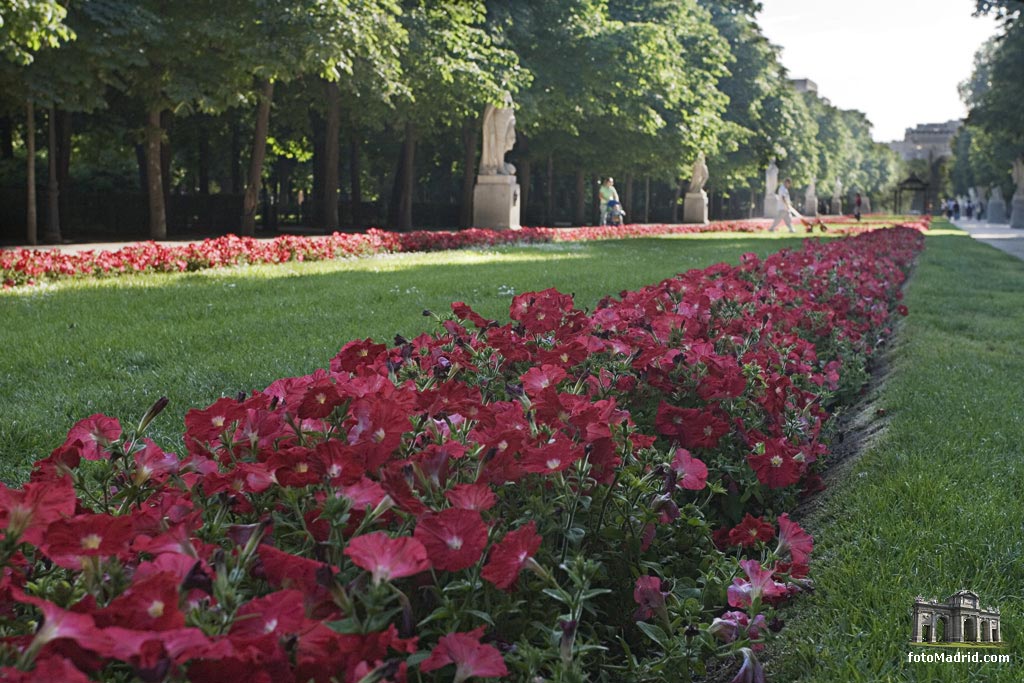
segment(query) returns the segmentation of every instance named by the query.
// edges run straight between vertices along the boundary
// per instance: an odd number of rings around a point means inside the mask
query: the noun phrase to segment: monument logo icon
[[[955,644],[978,643],[993,645],[1002,642],[1001,635],[1000,610],[996,608],[981,607],[978,594],[968,590],[960,590],[942,602],[935,600],[927,600],[920,595],[915,599],[912,610],[913,617],[911,643]]]

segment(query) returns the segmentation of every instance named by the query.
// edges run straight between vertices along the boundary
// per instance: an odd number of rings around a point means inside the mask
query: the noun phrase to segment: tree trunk
[[[634,179],[632,175],[627,175],[625,179],[625,184],[623,196],[623,208],[627,216],[633,216],[633,191]]]
[[[473,198],[477,161],[477,149],[479,138],[480,122],[478,117],[472,116],[464,120],[462,128],[463,156],[463,177],[461,195],[460,228],[469,228],[473,222]]]
[[[545,222],[547,226],[553,226],[554,220],[554,170],[553,155],[549,154],[547,158],[546,180],[545,187],[546,194],[545,199]]]
[[[324,217],[323,229],[328,232],[338,231],[339,225],[339,217],[338,204],[340,151],[339,142],[341,107],[340,89],[337,82],[330,81],[326,83],[326,106],[327,112],[325,142],[324,176],[323,185]]]
[[[528,204],[531,192],[530,191],[532,179],[531,176],[532,171],[530,159],[524,158],[520,160],[519,172],[519,176],[521,188],[520,211],[521,215],[527,211]]]
[[[26,174],[27,190],[26,200],[27,204],[26,219],[26,240],[29,245],[34,245],[38,244],[37,232],[36,180],[35,175],[35,119],[34,104],[30,98],[26,105],[26,133],[25,138],[27,162]]]
[[[70,163],[72,151],[72,118],[71,113],[65,110],[58,110],[57,123],[58,138],[57,142],[58,154],[58,185],[60,189],[59,208],[62,223],[66,229],[71,214],[70,197],[69,193],[71,188],[70,175]]]
[[[646,176],[645,181],[645,191],[644,214],[644,222],[645,224],[650,222],[650,215],[649,211],[650,201],[650,178]]]
[[[161,111],[158,107],[149,110],[147,119],[145,156],[146,160],[146,184],[149,212],[149,238],[155,240],[162,240],[167,238],[166,210],[162,176],[161,149],[162,128],[161,123]]]
[[[164,110],[160,116],[160,125],[163,132],[160,143],[160,162],[162,185],[164,195],[165,207],[168,205],[171,188],[171,173],[172,149],[169,138],[173,124],[173,116],[170,111]]]
[[[360,139],[353,129],[352,137],[350,141],[349,157],[350,175],[350,192],[352,208],[352,220],[355,225],[362,226],[362,214],[361,207],[362,199],[361,186],[360,145]]]
[[[312,211],[311,218],[314,227],[323,228],[325,221],[324,183],[326,167],[325,161],[326,153],[326,122],[317,110],[310,109],[310,123],[312,150]]]
[[[138,173],[138,179],[140,192],[146,193],[148,187],[146,169],[146,145],[144,141],[142,144],[135,144],[135,150]]]
[[[241,165],[241,152],[240,129],[237,116],[233,118],[231,125],[231,148],[230,153],[231,157],[230,161],[231,177],[231,193],[237,195],[242,192]]]
[[[598,175],[592,183],[592,197],[591,201],[592,207],[592,214],[594,215],[593,224],[600,224],[601,212],[601,199],[600,195],[601,179]]]
[[[415,168],[416,134],[414,126],[411,122],[407,122],[405,128],[405,139],[403,147],[402,181],[399,208],[398,227],[399,231],[408,231],[412,229],[413,219],[412,207],[414,198],[415,186]]]
[[[682,195],[684,188],[684,182],[681,178],[677,183],[673,195],[671,210],[671,223],[678,223],[679,200]]]
[[[574,218],[575,225],[581,226],[585,223],[586,200],[586,187],[585,174],[582,168],[577,168],[575,176],[575,184],[576,190]]]
[[[200,124],[198,144],[198,192],[202,195],[208,195],[210,188],[210,155],[209,132],[206,122],[202,121]]]
[[[13,158],[13,124],[10,116],[4,115],[0,117],[0,159],[9,159]]]
[[[242,236],[253,236],[255,232],[255,217],[262,176],[262,172],[265,155],[274,83],[269,80],[262,80],[259,84],[259,100],[248,179],[243,202],[243,213],[241,229]]]
[[[59,202],[60,191],[58,177],[59,151],[58,153],[57,111],[55,106],[51,106],[48,116],[48,151],[47,212],[43,238],[45,243],[56,244],[61,242]]]

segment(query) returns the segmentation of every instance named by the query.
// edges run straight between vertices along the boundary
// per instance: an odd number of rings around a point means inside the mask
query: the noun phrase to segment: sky
[[[966,109],[958,95],[957,85],[971,75],[975,51],[999,28],[992,17],[972,17],[975,0],[762,0],[763,9],[758,20],[768,40],[782,48],[781,60],[792,78],[808,78],[818,84],[818,93],[840,108],[862,110],[874,125],[873,136],[876,141],[903,140],[905,129],[921,123],[935,123],[966,117]]]

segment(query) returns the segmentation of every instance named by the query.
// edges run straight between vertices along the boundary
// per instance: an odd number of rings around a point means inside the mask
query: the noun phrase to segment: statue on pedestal
[[[1016,186],[1015,192],[1012,198],[1011,204],[1010,227],[1018,229],[1024,229],[1024,155],[1020,155],[1014,161],[1012,171],[1012,176]]]
[[[772,158],[766,172],[766,195],[772,195],[776,194],[778,187],[778,168],[774,158]]]
[[[485,108],[483,116],[483,143],[479,175],[515,175],[515,166],[504,161],[505,152],[511,151],[516,142],[515,119],[511,96],[507,91],[504,95],[504,106],[498,107],[488,103]]]
[[[1020,197],[1024,198],[1024,155],[1015,158],[1012,169],[1012,177],[1016,185],[1016,189],[1013,198]]]
[[[516,141],[514,108],[510,93],[504,92],[503,106],[486,105],[482,119],[483,135],[481,161],[473,196],[473,223],[475,227],[498,229],[518,229],[520,225],[520,187],[515,178],[516,167],[504,160],[505,154],[513,148]]]
[[[694,164],[689,187],[684,200],[684,223],[708,224],[708,200],[707,195],[703,188],[709,178],[709,174],[704,153],[700,152]]]
[[[699,152],[693,167],[688,193],[694,194],[702,191],[709,177],[708,168],[706,164],[705,155],[703,152]]]

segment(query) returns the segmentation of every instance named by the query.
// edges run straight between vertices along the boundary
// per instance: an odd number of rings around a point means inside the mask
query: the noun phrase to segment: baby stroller
[[[612,199],[607,204],[607,210],[606,225],[619,226],[623,225],[625,213],[620,203],[616,200]]]

